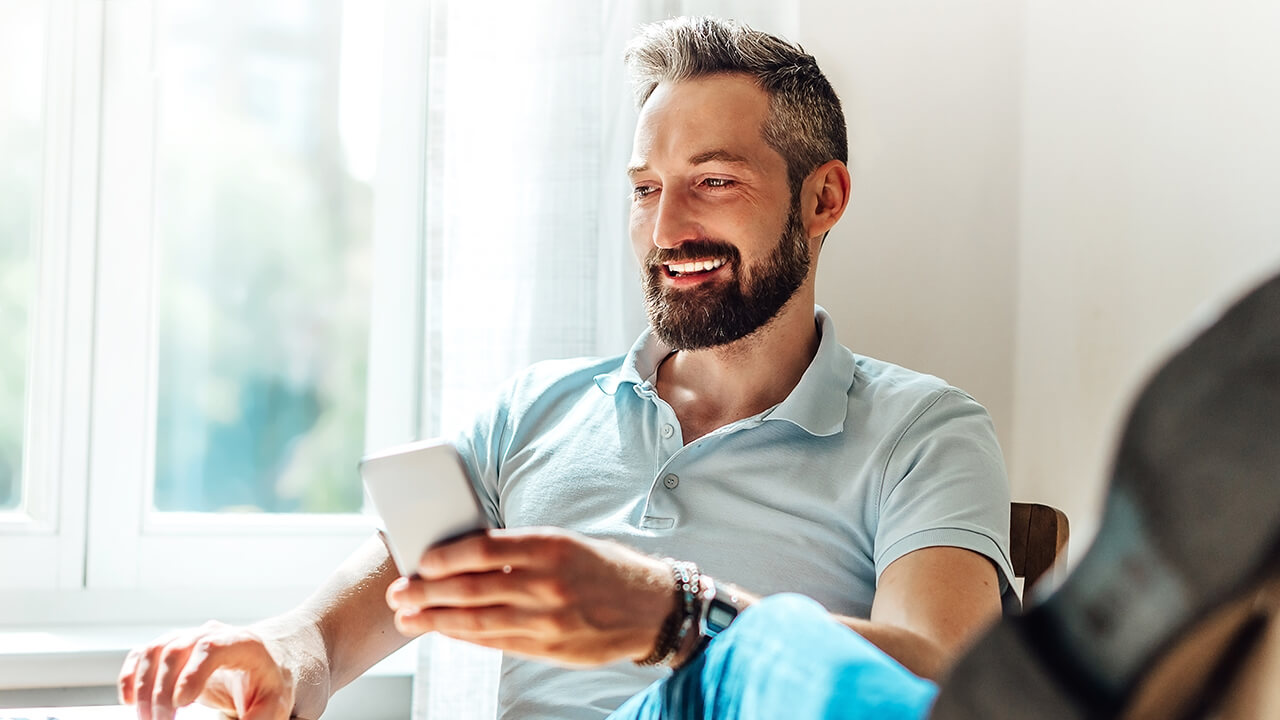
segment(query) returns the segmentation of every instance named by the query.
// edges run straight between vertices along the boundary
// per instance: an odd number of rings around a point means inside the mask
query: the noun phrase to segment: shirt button
[[[668,474],[663,481],[666,488],[674,490],[679,484],[679,479],[677,475],[673,474]]]
[[[670,424],[664,424],[661,429],[661,433],[664,438],[671,438],[674,434],[674,427]]]

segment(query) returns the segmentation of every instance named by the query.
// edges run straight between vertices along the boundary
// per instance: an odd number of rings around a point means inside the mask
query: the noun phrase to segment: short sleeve
[[[919,548],[943,546],[964,548],[988,557],[999,570],[1001,594],[1006,594],[1013,573],[1009,557],[1010,489],[1003,458],[990,417],[984,408],[968,395],[954,388],[943,389],[925,401],[906,425],[886,461],[882,478],[874,558],[877,578],[893,561]]]
[[[505,527],[499,500],[499,478],[506,445],[509,441],[508,423],[513,383],[506,383],[474,417],[470,425],[464,427],[455,434],[453,443],[462,459],[478,498],[489,519],[495,527]]]

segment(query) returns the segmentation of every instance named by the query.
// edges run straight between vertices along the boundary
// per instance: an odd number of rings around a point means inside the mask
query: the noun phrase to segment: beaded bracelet
[[[677,582],[677,591],[679,595],[679,602],[682,613],[680,624],[670,655],[664,659],[664,664],[669,664],[683,646],[684,641],[690,629],[696,625],[700,615],[701,575],[697,566],[691,562],[678,562],[675,565],[679,574]]]
[[[675,605],[664,621],[658,633],[653,651],[637,664],[643,665],[665,665],[676,655],[698,615],[698,600],[700,596],[700,573],[695,563],[677,560],[665,559],[671,567],[674,583]]]

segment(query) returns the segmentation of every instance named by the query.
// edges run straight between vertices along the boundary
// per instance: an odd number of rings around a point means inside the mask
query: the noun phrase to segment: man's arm
[[[129,653],[118,680],[121,702],[137,705],[141,720],[170,720],[175,709],[197,700],[240,717],[286,720],[291,714],[301,718],[318,718],[332,694],[408,641],[395,630],[392,614],[385,601],[385,589],[397,575],[382,542],[376,536],[365,543],[301,606],[284,614],[243,628],[211,623],[195,629],[175,632]]]
[[[998,574],[991,560],[975,552],[955,547],[930,547],[911,552],[890,564],[881,574],[874,598],[870,619],[839,617],[842,622],[869,640],[918,675],[937,680],[983,629],[1000,618],[1001,610]]]
[[[322,640],[321,670],[327,681],[326,692],[318,703],[310,697],[307,704],[318,708],[313,715],[298,714],[302,717],[317,717],[331,695],[357,678],[376,663],[406,644],[411,639],[396,631],[393,614],[385,601],[386,588],[399,576],[382,540],[375,536],[367,541],[332,574],[292,615],[295,623]],[[298,707],[302,709],[304,698],[298,697]]]
[[[937,681],[944,675],[950,666],[983,629],[999,618],[1001,611],[996,570],[990,560],[976,552],[954,547],[929,547],[912,552],[891,563],[881,576],[874,599],[870,619],[833,614],[836,619],[864,637],[916,675]],[[739,605],[743,608],[759,601],[758,597],[734,587]],[[683,663],[696,649],[696,640],[689,640],[681,650],[676,665]]]
[[[600,664],[620,659],[640,660],[652,651],[659,629],[675,603],[671,573],[666,563],[612,542],[591,539],[569,531],[547,528],[491,531],[431,549],[424,557],[420,579],[395,581],[387,595],[402,633],[420,633],[434,630],[453,637],[523,655],[536,656],[568,664]],[[937,678],[966,643],[1000,613],[996,571],[989,559],[967,550],[946,547],[921,549],[901,557],[883,571],[870,619],[838,618],[917,674]],[[756,600],[748,593],[738,593],[742,606]]]

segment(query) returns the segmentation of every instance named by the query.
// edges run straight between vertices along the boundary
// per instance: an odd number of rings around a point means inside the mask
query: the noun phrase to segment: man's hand
[[[657,633],[674,604],[671,572],[666,563],[612,542],[591,539],[569,531],[549,528],[525,528],[513,530],[491,530],[433,548],[423,555],[417,578],[396,580],[387,591],[387,603],[395,612],[396,627],[407,636],[436,631],[454,638],[522,655],[540,657],[571,665],[597,665],[621,659],[641,660],[652,651]]]
[[[243,720],[288,720],[294,707],[295,679],[279,658],[281,652],[250,630],[211,622],[199,628],[173,633],[128,653],[117,682],[121,703],[136,705],[140,720],[173,720],[176,709],[197,701]]]
[[[302,718],[317,718],[323,713],[331,695],[406,642],[396,630],[385,602],[385,589],[397,575],[383,542],[374,535],[350,556],[303,604],[288,612],[243,628],[212,622],[198,628],[172,633],[129,653],[117,681],[121,702],[136,705],[141,720],[171,720],[175,709],[197,700],[242,720],[286,720],[292,714]]]

